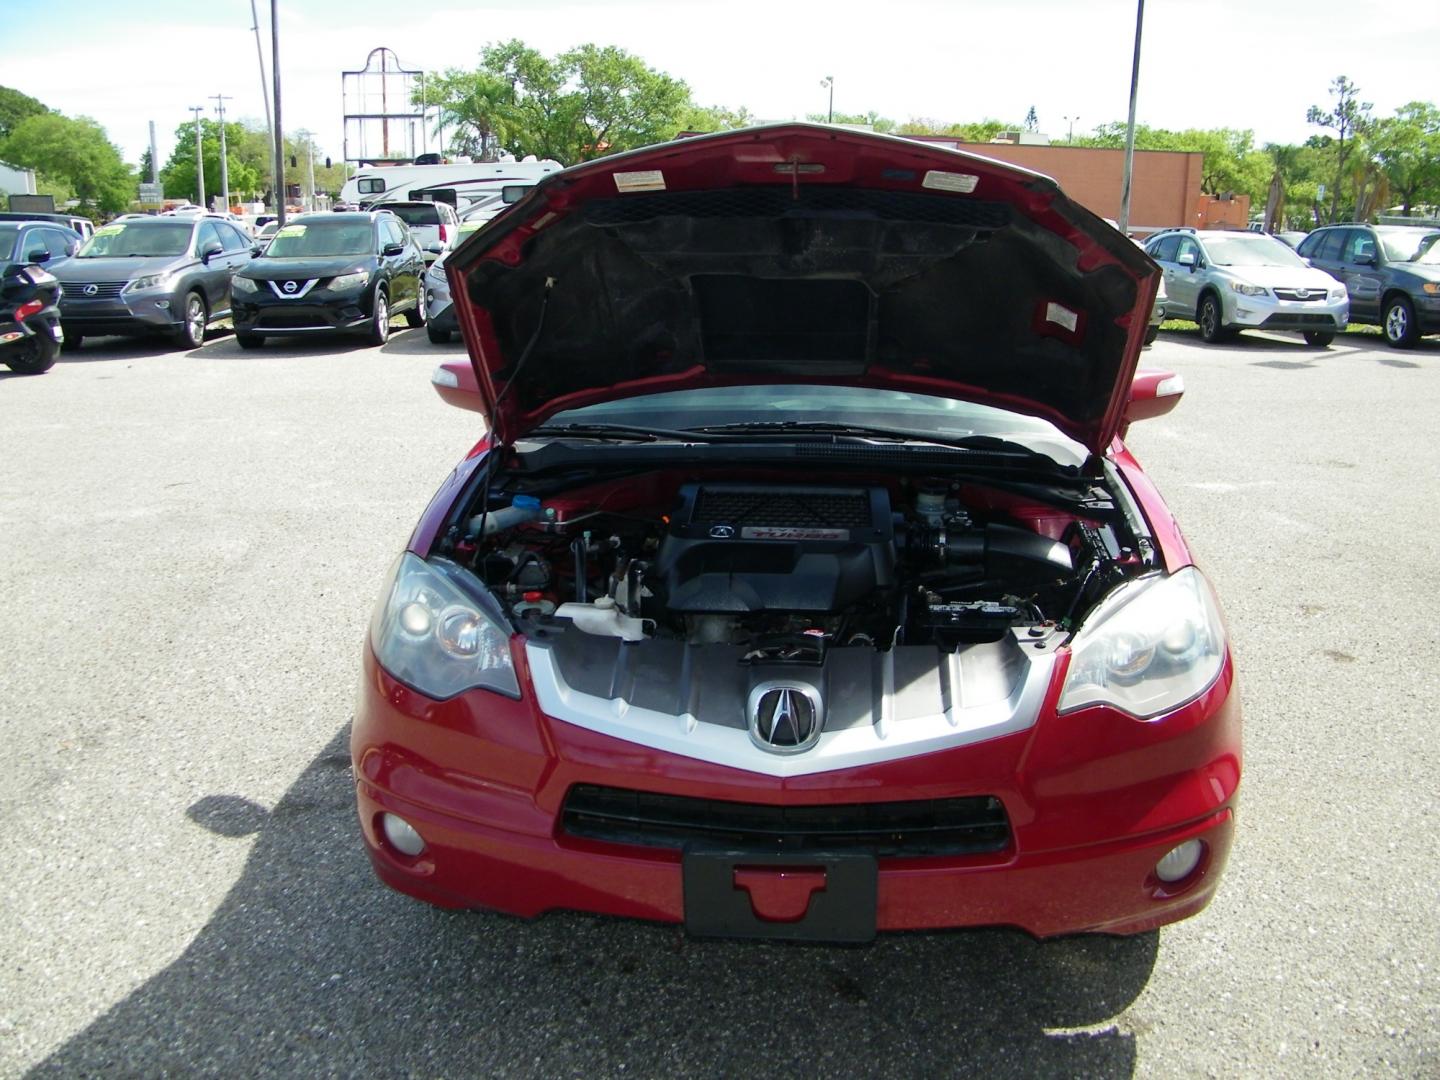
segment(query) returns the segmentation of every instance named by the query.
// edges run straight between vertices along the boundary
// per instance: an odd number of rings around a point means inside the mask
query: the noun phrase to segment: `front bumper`
[[[147,291],[135,293],[123,293],[112,299],[87,299],[65,293],[60,303],[61,325],[73,335],[136,335],[175,330],[182,323],[175,313],[176,306],[172,293]]]
[[[1136,933],[1189,916],[1210,902],[1229,851],[1240,766],[1239,707],[1229,660],[1216,683],[1195,702],[1156,720],[1139,722],[1102,707],[1054,717],[1060,670],[1034,727],[981,743],[867,766],[786,778],[764,776],[654,750],[548,718],[535,706],[522,648],[515,650],[524,698],[518,702],[479,690],[439,703],[411,691],[382,671],[368,648],[352,740],[361,831],[378,876],[397,890],[443,907],[485,907],[527,917],[560,908],[678,923],[686,920],[681,850],[573,836],[562,824],[562,807],[571,788],[583,784],[769,806],[814,806],[991,796],[1002,801],[1012,829],[1004,849],[976,854],[879,858],[875,924],[879,931],[1010,924],[1042,937],[1078,932]],[[1172,847],[1194,837],[1207,849],[1198,870],[1176,886],[1167,886],[1154,876],[1155,863]],[[384,812],[400,815],[419,831],[428,846],[417,858],[405,857],[384,838],[379,822]]]
[[[1340,331],[1346,328],[1349,318],[1349,300],[1301,301],[1283,300],[1270,296],[1246,296],[1232,292],[1224,301],[1229,309],[1225,322],[1240,328],[1297,331]]]
[[[233,295],[232,316],[236,332],[256,336],[275,336],[343,332],[368,328],[373,310],[369,292],[362,290],[336,294],[324,290],[314,290],[302,301],[284,300],[266,296],[262,293]]]
[[[458,319],[447,281],[438,284],[434,282],[431,275],[427,273],[424,283],[427,295],[427,323],[433,330],[442,331],[457,332],[459,328]]]

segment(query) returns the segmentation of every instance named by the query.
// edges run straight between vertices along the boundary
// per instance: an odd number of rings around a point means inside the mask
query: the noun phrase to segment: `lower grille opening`
[[[676,849],[691,843],[733,845],[769,851],[867,851],[879,857],[920,857],[993,853],[1005,850],[1010,841],[1010,827],[1002,802],[991,796],[881,803],[787,806],[736,802],[642,792],[594,785],[577,785],[568,792],[562,811],[561,828],[566,835],[616,843]]]

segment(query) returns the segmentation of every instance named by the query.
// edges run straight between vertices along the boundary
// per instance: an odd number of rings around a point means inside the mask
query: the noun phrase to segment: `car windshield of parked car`
[[[323,257],[372,254],[374,246],[372,227],[369,222],[322,221],[317,222],[303,221],[288,224],[278,229],[266,252],[267,257],[275,258],[298,257]]]
[[[1440,233],[1433,233],[1425,236],[1421,239],[1419,253],[1413,256],[1411,261],[1418,263],[1433,265],[1440,264],[1440,242]],[[1389,252],[1388,240],[1386,244],[1387,256]]]
[[[129,257],[177,256],[185,254],[189,247],[194,225],[188,222],[143,223],[128,222],[103,225],[78,251],[76,257],[82,259]]]
[[[1213,238],[1205,240],[1209,260],[1217,266],[1279,266],[1290,267],[1308,265],[1294,251],[1273,237],[1259,235]]]
[[[610,424],[675,429],[751,424],[843,424],[913,433],[917,439],[955,440],[973,436],[991,436],[1014,441],[1047,455],[1061,464],[1082,464],[1088,451],[1045,420],[971,402],[906,392],[841,386],[778,385],[705,388],[634,397],[563,411],[547,422],[547,428],[568,424]]]

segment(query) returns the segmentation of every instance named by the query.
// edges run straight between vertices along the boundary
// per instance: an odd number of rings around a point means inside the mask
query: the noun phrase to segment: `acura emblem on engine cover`
[[[769,682],[756,686],[750,693],[748,707],[750,735],[755,744],[768,751],[787,754],[807,750],[817,742],[821,733],[823,718],[820,696],[814,688],[806,685]]]

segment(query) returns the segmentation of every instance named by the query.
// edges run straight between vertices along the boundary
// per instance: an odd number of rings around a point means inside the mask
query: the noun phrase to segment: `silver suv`
[[[169,334],[181,347],[200,347],[207,325],[230,316],[232,276],[251,261],[251,240],[229,222],[217,216],[155,217],[117,221],[99,228],[74,256],[52,272],[62,282],[61,321],[66,349],[76,349],[87,335]]]
[[[1326,347],[1349,322],[1349,300],[1345,285],[1309,265],[1284,243],[1263,233],[1184,229],[1163,230],[1146,242],[1146,251],[1162,267],[1167,295],[1165,317],[1195,320],[1206,343],[1220,342],[1242,329],[1301,331],[1308,345]]]

